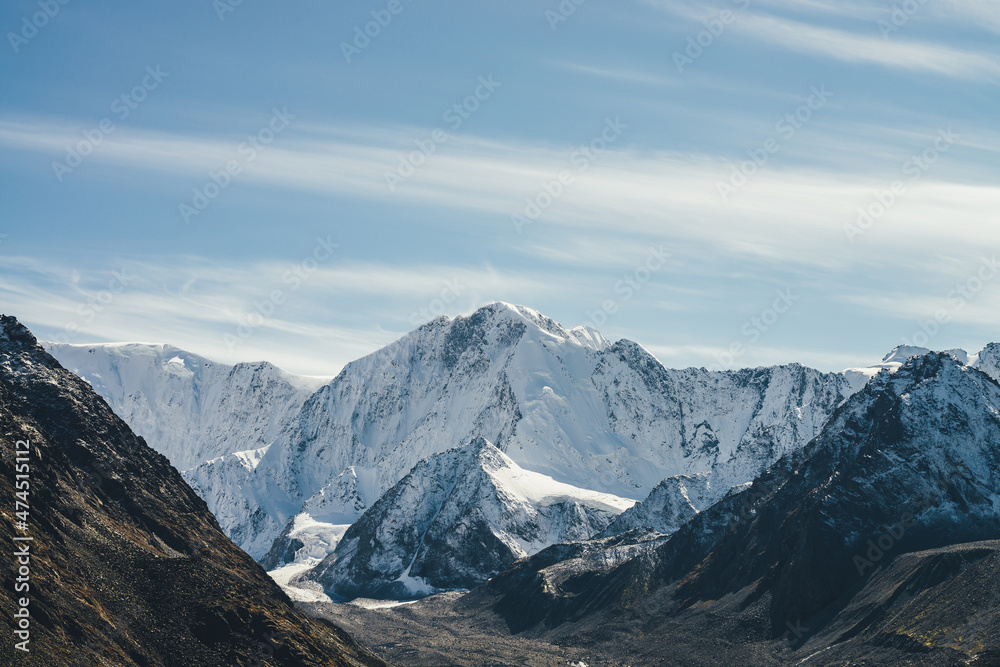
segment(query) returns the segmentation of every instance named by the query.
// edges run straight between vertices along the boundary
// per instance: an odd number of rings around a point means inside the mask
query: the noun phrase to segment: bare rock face
[[[26,592],[0,597],[0,612],[12,619],[17,596],[30,599],[30,650],[18,664],[54,666],[71,665],[378,665],[383,664],[336,627],[309,618],[299,612],[259,566],[225,537],[207,507],[163,456],[150,449],[83,380],[62,368],[13,317],[0,316],[0,434],[5,452],[0,471],[0,488],[7,499],[14,499],[15,443],[30,442],[29,514],[23,531],[16,528],[9,513],[3,512],[6,533],[30,537],[30,583]],[[5,655],[13,655],[16,637],[7,631],[0,642]],[[4,590],[14,591],[16,573],[9,567],[3,568]]]

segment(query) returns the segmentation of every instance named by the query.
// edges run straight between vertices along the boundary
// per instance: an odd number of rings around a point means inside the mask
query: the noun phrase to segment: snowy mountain
[[[822,373],[796,365],[723,372],[666,369],[638,344],[623,340],[612,345],[593,329],[567,329],[529,308],[496,302],[466,317],[436,319],[380,350],[353,363],[306,401],[300,413],[266,451],[225,456],[186,472],[186,478],[206,500],[230,537],[258,559],[268,553],[274,540],[317,495],[350,499],[335,510],[342,515],[360,499],[366,509],[423,459],[480,436],[492,442],[521,467],[570,485],[626,497],[641,497],[668,476],[714,471],[713,487],[720,495],[734,485],[749,482],[764,467],[811,439],[849,390],[843,375]],[[345,524],[361,515],[346,513]]]
[[[751,520],[738,522],[712,549],[711,557],[699,564],[699,575],[686,585],[684,594],[713,596],[763,577],[775,592],[773,604],[794,618],[806,618],[877,567],[885,554],[1000,537],[1000,385],[985,374],[964,365],[951,353],[931,353],[911,358],[894,373],[882,373],[840,409],[816,440],[779,462],[744,493],[762,498],[753,507]],[[672,559],[669,541],[662,555]],[[675,546],[682,549],[685,540],[679,538]],[[869,550],[869,539],[878,548]]]
[[[601,564],[600,552],[615,542],[596,540],[571,549],[555,546],[495,577],[462,601],[463,614],[499,613],[512,630],[548,639],[602,635],[626,653],[686,664],[704,664],[699,659],[735,642],[734,655],[758,655],[762,664],[994,664],[999,655],[996,628],[1000,626],[1000,576],[996,557],[1000,536],[1000,384],[950,353],[930,353],[909,359],[894,372],[884,371],[836,411],[815,440],[782,458],[744,490],[732,494],[692,518],[669,537],[634,558],[609,568]],[[575,559],[577,553],[591,553],[588,560]]]
[[[617,535],[638,527],[651,528],[661,533],[669,534],[675,531],[688,520],[715,503],[728,493],[733,493],[748,485],[719,483],[719,478],[725,469],[724,465],[706,473],[694,475],[682,475],[666,479],[655,487],[646,498],[624,513],[603,532],[603,536]],[[932,353],[928,348],[900,345],[889,352],[880,363],[868,367],[847,369],[843,373],[853,392],[860,391],[873,378],[883,371],[895,374],[909,359]],[[1000,380],[1000,345],[992,343],[978,354],[972,355],[961,349],[952,349],[942,352],[962,364],[982,370],[995,379]]]
[[[637,528],[650,528],[662,534],[671,534],[698,513],[710,506],[729,489],[724,489],[721,494],[711,488],[710,472],[693,475],[680,475],[668,478],[655,486],[646,498],[621,514],[599,535],[603,537],[618,535]]]
[[[814,436],[836,407],[882,368],[894,370],[921,348],[896,348],[876,367],[830,375],[792,365],[724,372],[666,369],[637,343],[624,340],[612,344],[591,328],[566,329],[530,308],[496,302],[467,317],[438,318],[379,351],[348,365],[337,377],[309,395],[319,380],[289,375],[267,364],[220,365],[171,347],[142,345],[50,346],[57,357],[86,378],[139,433],[183,470],[187,481],[206,500],[228,536],[269,566],[292,558],[312,562],[331,551],[348,526],[423,459],[480,436],[491,441],[521,467],[574,486],[629,497],[651,497],[624,516],[611,532],[649,523],[660,531],[676,528],[683,517],[702,510]],[[1000,356],[995,346],[962,359],[996,373]],[[687,477],[660,485],[677,474]]]
[[[1000,343],[990,343],[977,356],[972,366],[982,371],[1000,383]]]
[[[893,372],[897,370],[910,358],[924,355],[933,351],[927,348],[909,345],[899,345],[888,353],[879,364],[866,367],[844,369],[843,374],[850,384],[853,392],[859,391],[874,377],[882,370]],[[951,356],[964,365],[979,368],[996,379],[1000,376],[1000,346],[996,343],[991,343],[978,354],[971,354],[961,348],[956,348],[940,351]]]
[[[294,418],[304,402],[325,380],[286,373],[268,362],[242,363],[232,366],[217,363],[171,346],[138,343],[86,345],[48,343],[43,345],[63,366],[86,380],[134,430],[182,471],[214,458],[237,451],[260,449],[271,443],[284,426]]]
[[[524,470],[487,440],[479,437],[464,447],[437,454],[420,462],[347,530],[337,549],[305,577],[320,582],[331,596],[399,599],[427,594],[443,589],[470,588],[509,566],[515,561],[556,543],[586,539],[604,529],[618,515],[636,501],[566,485],[541,474]]]

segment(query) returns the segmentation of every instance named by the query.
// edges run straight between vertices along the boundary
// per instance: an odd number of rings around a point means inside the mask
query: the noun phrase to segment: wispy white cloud
[[[894,11],[898,20],[900,10],[906,18],[906,24],[933,22],[938,25],[942,24],[963,26],[972,25],[994,31],[1000,30],[1000,6],[992,0],[940,0],[920,3],[914,11],[914,5],[908,5],[904,11],[901,3],[874,3],[867,0],[754,0],[757,6],[794,12],[801,15],[810,15],[819,18],[823,15],[831,15],[857,19],[872,23],[883,21],[892,22]]]
[[[670,78],[633,69],[619,68],[599,67],[576,62],[560,61],[552,63],[556,67],[597,77],[654,86],[677,86],[680,82],[675,78]]]
[[[877,65],[893,68],[934,73],[962,79],[995,81],[1000,79],[1000,62],[993,56],[926,42],[908,41],[901,39],[885,40],[875,35],[864,35],[771,16],[750,14],[734,23],[733,29],[770,44],[777,44],[799,52],[827,56],[846,62]]]
[[[944,0],[944,2],[928,8],[936,20],[951,21],[962,21],[996,33],[1000,33],[1000,5],[993,0]]]
[[[748,36],[763,43],[778,45],[798,52],[830,57],[844,62],[877,65],[889,68],[930,73],[968,80],[982,80],[994,82],[1000,79],[1000,61],[993,55],[936,43],[912,40],[894,34],[892,39],[884,39],[878,28],[878,20],[891,20],[892,8],[873,8],[871,3],[837,2],[830,0],[766,0],[762,5],[773,9],[790,10],[805,20],[795,20],[750,9],[737,13],[728,30]],[[945,10],[940,8],[920,13],[916,20],[934,20],[952,23],[972,23],[1000,30],[1000,13],[994,3],[956,0]],[[649,4],[671,14],[683,16],[694,21],[717,15],[718,9],[710,9],[699,3],[650,0]],[[821,21],[829,13],[862,21],[856,31],[819,26],[807,20]]]
[[[843,301],[883,315],[888,314],[910,323],[914,329],[920,321],[935,321],[940,314],[940,324],[949,323],[978,326],[996,331],[997,323],[997,314],[1000,310],[1000,274],[994,274],[984,281],[977,272],[980,265],[972,261],[967,276],[957,277],[947,283],[942,278],[940,288],[934,293],[916,293],[912,291],[870,292],[842,296]],[[997,258],[992,256],[985,259],[992,261]]]
[[[125,340],[169,343],[222,362],[265,359],[293,372],[314,375],[334,375],[344,364],[388,344],[441,310],[435,303],[446,292],[446,314],[456,314],[493,300],[544,298],[567,288],[566,277],[539,272],[529,275],[455,265],[414,265],[402,267],[334,259],[305,274],[293,272],[300,263],[267,262],[228,264],[193,256],[122,260],[113,266],[124,281],[116,282],[113,270],[80,271],[25,257],[0,257],[0,300],[5,311],[31,324],[42,338],[75,343]],[[251,324],[249,336],[241,336],[240,325]],[[271,300],[276,290],[282,295],[279,303]],[[254,313],[265,314],[258,322]]]
[[[844,155],[856,154],[853,164],[838,164],[837,169],[765,167],[751,177],[745,187],[724,204],[717,185],[731,176],[734,164],[709,155],[645,151],[626,145],[627,137],[580,170],[570,162],[574,146],[557,147],[518,142],[502,143],[469,136],[455,137],[391,194],[384,178],[409,148],[396,128],[387,140],[353,143],[311,132],[304,136],[287,136],[276,142],[239,178],[283,188],[460,210],[474,216],[473,223],[509,229],[508,245],[536,253],[537,235],[548,228],[571,228],[578,237],[586,229],[592,255],[598,243],[627,234],[676,244],[703,243],[723,252],[796,262],[807,256],[812,263],[818,250],[827,264],[847,266],[888,238],[897,248],[929,252],[956,244],[969,237],[1000,245],[1000,230],[994,222],[1000,187],[986,180],[978,186],[948,181],[948,154],[917,183],[908,184],[906,192],[859,244],[847,244],[843,227],[857,218],[858,207],[870,205],[875,195],[902,177],[899,160],[885,160],[882,171],[874,171],[871,157],[877,149],[864,139],[853,150],[842,141]],[[233,157],[234,146],[229,142],[192,136],[124,130],[108,138],[90,160],[141,169],[203,177]],[[56,124],[0,120],[0,144],[51,153],[75,138],[72,130]],[[510,219],[563,170],[571,171],[574,182],[519,235]],[[933,132],[916,144],[932,145]],[[178,205],[191,195],[178,191]],[[418,138],[430,130],[415,131]]]

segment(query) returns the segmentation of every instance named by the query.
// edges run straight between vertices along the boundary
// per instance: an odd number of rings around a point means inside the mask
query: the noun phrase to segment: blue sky
[[[636,339],[670,366],[733,367],[796,361],[827,370],[872,362],[903,341],[976,350],[999,337],[1000,279],[993,255],[1000,249],[1000,131],[997,127],[1000,7],[986,0],[882,2],[815,0],[431,2],[409,0],[345,3],[209,0],[148,3],[14,0],[4,3],[0,116],[0,309],[24,320],[41,338],[82,342],[130,340],[167,342],[222,361],[266,359],[295,372],[327,375],[438,314],[459,315],[496,299],[529,305],[568,326],[594,325],[608,337]]]

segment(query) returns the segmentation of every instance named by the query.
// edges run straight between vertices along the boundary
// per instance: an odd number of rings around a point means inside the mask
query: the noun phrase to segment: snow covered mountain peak
[[[882,362],[884,364],[894,363],[899,364],[905,363],[907,359],[916,356],[920,356],[931,352],[931,350],[923,347],[908,345],[899,345],[892,350],[883,357]]]
[[[549,336],[554,342],[574,344],[596,351],[606,348],[611,344],[600,332],[590,326],[579,326],[568,329],[533,308],[504,302],[494,302],[481,307],[468,316],[458,316],[454,318],[439,317],[407,335],[403,340],[411,337],[420,338],[429,332],[447,330],[455,342],[471,337],[476,337],[487,343],[512,343],[533,329],[535,338]]]
[[[976,368],[984,372],[995,380],[1000,382],[1000,343],[990,343],[981,351],[976,356],[976,360],[971,364]]]
[[[881,362],[867,367],[850,368],[843,371],[844,376],[850,382],[853,393],[859,391],[871,379],[883,370],[894,373],[910,359],[932,353],[930,349],[923,347],[908,345],[899,345],[886,354]],[[979,368],[996,379],[1000,376],[1000,364],[990,359],[1000,358],[1000,347],[996,343],[992,343],[978,354],[970,354],[964,349],[954,348],[939,352],[950,356],[961,364]],[[992,352],[996,348],[997,352]]]
[[[270,365],[221,366],[173,348],[135,349],[133,359],[119,358],[109,346],[52,348],[67,367],[87,377],[118,413],[176,465],[208,504],[229,537],[257,559],[269,554],[282,532],[288,532],[275,555],[284,559],[293,541],[333,544],[341,527],[352,522],[424,459],[481,436],[518,467],[568,485],[631,498],[643,497],[666,477],[713,472],[710,494],[722,494],[734,484],[744,484],[783,454],[811,439],[848,392],[844,376],[817,372],[799,365],[717,372],[700,369],[669,370],[639,344],[624,339],[613,344],[589,327],[566,328],[531,308],[497,302],[465,316],[435,319],[387,346],[345,366],[339,375],[310,395]]]
[[[644,496],[666,477],[720,470],[712,485],[719,492],[749,480],[784,453],[808,441],[847,394],[845,378],[795,365],[727,372],[667,369],[643,347],[626,339],[612,344],[590,328],[568,330],[530,308],[495,302],[465,317],[435,319],[382,349],[347,365],[338,377],[311,396],[281,432],[253,471],[229,457],[187,471],[187,480],[201,492],[229,535],[253,556],[262,557],[294,516],[314,504],[313,495],[338,499],[337,507],[351,509],[359,498],[367,509],[421,460],[478,437],[486,438],[520,467],[570,485],[626,497]],[[329,484],[351,466],[355,472],[328,489]],[[349,519],[342,514],[332,525]]]
[[[112,344],[69,344],[43,343],[46,349],[66,368],[86,380],[132,428],[182,471],[237,451],[257,450],[269,445],[312,393],[328,379],[292,375],[267,362],[243,362],[232,366],[214,362],[198,355],[167,344],[128,343]]]
[[[441,452],[420,462],[347,530],[335,551],[305,577],[322,583],[327,592],[335,596],[402,597],[427,594],[442,589],[472,587],[517,560],[558,542],[586,539],[605,528],[618,514],[632,506],[635,501],[562,484],[544,475],[524,470],[486,439],[478,437],[465,446]]]

